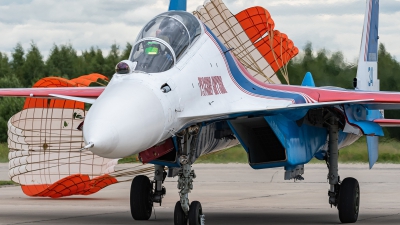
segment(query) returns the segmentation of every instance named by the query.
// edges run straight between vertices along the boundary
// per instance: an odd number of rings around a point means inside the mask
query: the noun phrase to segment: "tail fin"
[[[303,79],[301,86],[304,86],[315,87],[315,84],[312,74],[309,72],[308,71]]]
[[[168,9],[169,11],[174,10],[186,11],[187,5],[187,0],[170,0],[169,9]]]
[[[354,83],[356,89],[370,91],[379,91],[380,87],[380,83],[377,76],[378,68],[377,64],[378,58],[378,40],[379,38],[378,33],[379,11],[379,0],[366,0],[367,4],[365,13],[364,24],[361,43],[359,59],[358,62],[357,77]],[[378,158],[378,146],[379,140],[377,136],[367,136],[367,144],[369,159],[370,170]],[[372,121],[383,116],[378,110],[369,110],[367,119]]]
[[[378,32],[379,10],[379,0],[367,0],[367,5],[365,14],[363,31],[358,64],[357,76],[356,89],[361,90],[375,91],[379,91],[379,81],[377,76],[378,44],[378,38],[379,40]]]

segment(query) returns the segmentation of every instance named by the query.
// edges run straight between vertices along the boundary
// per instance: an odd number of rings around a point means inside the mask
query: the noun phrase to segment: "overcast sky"
[[[9,54],[18,42],[27,50],[32,40],[36,43],[45,57],[54,44],[62,44],[71,43],[78,51],[88,49],[92,46],[97,46],[107,52],[111,44],[116,43],[124,47],[127,42],[133,42],[141,27],[154,16],[167,10],[169,1],[165,0],[55,0],[0,0],[0,51]],[[331,51],[342,51],[349,62],[354,62],[359,52],[362,27],[366,3],[366,0],[224,0],[230,10],[235,14],[246,8],[257,5],[266,8],[270,13],[276,24],[275,29],[287,34],[301,50],[307,41],[311,41],[315,49],[326,48]],[[380,41],[386,45],[388,51],[400,59],[400,0],[381,0],[380,5]],[[203,4],[203,0],[188,0],[188,11],[192,11]]]

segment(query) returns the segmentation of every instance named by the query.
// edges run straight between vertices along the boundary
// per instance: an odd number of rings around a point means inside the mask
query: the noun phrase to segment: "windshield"
[[[162,14],[153,19],[143,28],[136,41],[138,41],[144,38],[151,37],[158,38],[163,40],[170,45],[175,53],[177,59],[181,58],[180,57],[191,44],[195,42],[196,38],[201,34],[201,26],[199,22],[192,14],[186,12],[173,11]]]
[[[154,73],[163,72],[170,69],[174,64],[174,56],[171,50],[164,44],[162,40],[157,40],[153,38],[153,40],[144,40],[139,42],[133,47],[132,51],[132,55],[130,59],[136,66],[133,70],[146,72],[150,73]]]

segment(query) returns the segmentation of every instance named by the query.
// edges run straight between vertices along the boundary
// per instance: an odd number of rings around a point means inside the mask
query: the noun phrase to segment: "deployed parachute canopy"
[[[110,159],[99,157],[88,151],[80,151],[84,144],[82,131],[83,121],[86,114],[84,103],[70,100],[27,98],[22,111],[14,115],[8,122],[9,171],[10,179],[20,184],[24,193],[29,196],[55,198],[73,195],[87,195],[95,193],[107,186],[122,181],[116,178],[129,180],[138,173],[147,173],[153,170],[149,167],[133,167],[116,171],[115,167],[119,159]],[[101,74],[90,74],[70,80],[57,77],[49,77],[39,80],[33,87],[80,87],[106,85],[109,79]]]
[[[95,192],[113,183],[117,182],[115,178],[105,175],[113,171],[118,160],[107,159],[96,156],[90,152],[81,152],[83,141],[82,131],[76,128],[81,124],[86,113],[84,103],[68,100],[51,99],[27,98],[22,111],[13,116],[8,122],[9,167],[9,175],[12,180],[20,184],[24,193],[30,196],[46,196],[54,198],[76,194],[88,195]],[[93,83],[107,83],[108,78],[99,74],[92,74],[71,80],[55,77],[42,78],[33,87],[71,87],[88,86]]]
[[[277,75],[277,71],[281,71],[284,79],[289,85],[289,80],[286,67],[288,61],[298,54],[298,48],[294,46],[293,42],[284,34],[274,29],[275,24],[269,12],[265,9],[261,7],[254,7],[244,10],[236,15],[233,15],[221,0],[213,0],[205,2],[203,6],[199,7],[193,14],[209,27],[218,38],[223,42],[226,47],[230,48],[238,60],[244,65],[251,75],[264,82],[273,83],[281,83]]]

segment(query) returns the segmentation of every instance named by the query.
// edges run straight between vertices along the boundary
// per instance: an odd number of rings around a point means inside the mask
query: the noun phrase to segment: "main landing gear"
[[[130,200],[131,214],[134,220],[148,220],[151,216],[153,207],[153,203],[159,203],[161,206],[163,196],[166,194],[166,189],[162,185],[164,181],[167,174],[164,170],[164,166],[160,166],[156,165],[155,170],[154,180],[151,182],[147,176],[141,175],[135,177],[132,182],[131,187]]]
[[[338,131],[339,133],[338,123],[335,117],[331,117],[329,123],[329,145],[327,157],[327,165],[329,170],[328,177],[330,188],[328,192],[329,199],[329,203],[337,208],[339,212],[339,218],[342,223],[355,223],[358,218],[360,202],[360,190],[359,185],[357,180],[353,178],[345,178],[341,183],[338,173]]]

